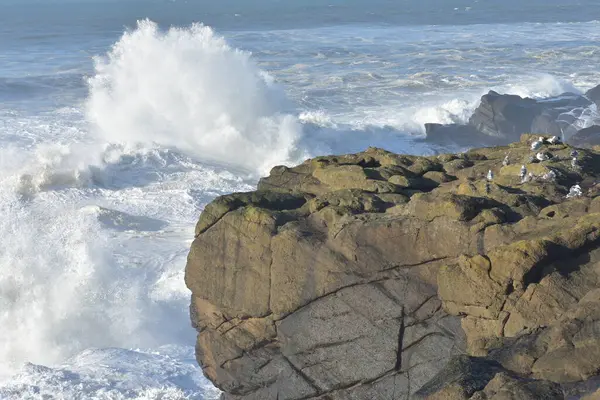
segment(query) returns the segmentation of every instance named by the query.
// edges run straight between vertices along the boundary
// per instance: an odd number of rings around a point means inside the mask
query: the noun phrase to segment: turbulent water
[[[219,194],[253,189],[258,177],[277,164],[292,164],[314,155],[362,150],[369,145],[418,154],[440,152],[420,141],[424,122],[459,122],[467,120],[479,97],[489,89],[536,97],[583,91],[600,82],[600,24],[592,19],[600,10],[596,0],[580,0],[567,3],[551,0],[489,2],[474,0],[392,0],[211,1],[51,1],[43,2],[0,0],[0,241],[0,399],[215,399],[220,394],[202,376],[193,358],[194,333],[188,319],[189,294],[183,282],[183,270],[195,223],[204,205]]]

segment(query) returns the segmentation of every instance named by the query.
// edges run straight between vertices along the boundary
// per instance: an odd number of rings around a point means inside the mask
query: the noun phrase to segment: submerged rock
[[[197,358],[205,374],[224,392],[223,400],[318,399],[322,400],[423,398],[434,399],[510,399],[564,398],[568,393],[591,394],[599,388],[595,380],[600,368],[600,279],[600,203],[595,183],[600,174],[600,154],[593,150],[579,149],[580,169],[570,167],[572,147],[564,144],[544,144],[554,157],[542,163],[529,163],[531,143],[540,136],[525,135],[509,146],[475,149],[465,153],[426,157],[401,155],[374,148],[358,154],[318,157],[293,168],[275,167],[254,192],[217,197],[201,215],[186,266],[186,283],[192,292],[191,317],[198,334]],[[579,184],[583,196],[566,199],[570,187]],[[523,182],[523,169],[534,177]],[[508,152],[514,163],[502,164]],[[494,180],[485,179],[490,171]]]

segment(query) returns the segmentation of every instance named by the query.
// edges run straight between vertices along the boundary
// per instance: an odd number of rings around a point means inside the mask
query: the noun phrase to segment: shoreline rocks
[[[578,169],[571,167],[571,145],[545,143],[543,150],[553,155],[549,162],[532,159],[531,145],[540,135],[524,135],[508,146],[474,149],[464,153],[425,157],[395,154],[375,147],[358,154],[318,157],[293,168],[278,166],[259,182],[258,191],[221,196],[208,205],[200,217],[186,267],[186,283],[192,292],[191,319],[198,332],[197,359],[207,377],[224,392],[223,400],[380,399],[496,399],[581,398],[600,389],[600,196],[600,153],[592,149],[578,149]],[[566,199],[570,187],[578,183],[584,195]],[[519,177],[522,164],[532,176],[525,182]],[[484,178],[492,170],[492,180]]]
[[[467,147],[506,145],[519,139],[520,135],[532,132],[559,137],[571,144],[580,147],[590,147],[600,143],[600,125],[587,126],[584,130],[580,125],[579,118],[590,113],[589,107],[597,104],[600,100],[600,85],[581,95],[570,93],[564,93],[558,96],[542,99],[523,98],[517,95],[501,94],[491,91],[481,97],[480,103],[469,119],[467,124],[425,124],[426,140],[441,145],[454,144]]]

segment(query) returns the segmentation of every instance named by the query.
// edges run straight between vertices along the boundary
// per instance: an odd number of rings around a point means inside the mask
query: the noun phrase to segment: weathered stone
[[[484,390],[475,394],[471,399],[474,400],[555,400],[564,399],[563,392],[559,384],[547,381],[525,379],[512,376],[505,372],[500,372],[488,383]]]
[[[600,154],[595,150],[580,150],[580,168],[572,169],[569,145],[544,145],[556,155],[551,162],[531,163],[530,143],[540,135],[523,135],[518,142],[504,147],[477,149],[461,154],[422,157],[399,155],[375,148],[357,154],[319,157],[292,168],[276,167],[259,183],[259,191],[219,197],[206,207],[199,221],[186,268],[186,283],[192,292],[191,324],[198,330],[197,358],[205,374],[223,391],[223,400],[362,400],[413,397],[435,399],[517,399],[558,398],[600,374],[600,198],[594,182],[600,174]],[[568,188],[579,181],[585,193],[580,198],[566,199]],[[523,163],[534,176],[532,181],[522,183],[519,175]],[[526,113],[529,100],[516,100]],[[555,178],[544,181],[543,174],[553,170]],[[577,393],[592,394],[598,387],[591,387]],[[490,169],[494,173],[491,180],[484,178]],[[511,160],[507,166],[501,165],[507,155]],[[514,106],[507,102],[503,112]]]
[[[468,399],[477,392],[484,389],[488,383],[502,368],[498,363],[488,360],[461,355],[454,358],[430,381],[423,386],[416,394],[413,398],[418,399],[439,400],[446,399]]]
[[[577,131],[574,135],[569,138],[568,143],[574,146],[581,147],[589,147],[600,144],[600,126],[594,125]]]
[[[594,102],[598,104],[599,95],[597,87],[587,92],[585,97],[575,93],[563,93],[558,96],[541,99],[524,98],[514,95],[501,94],[491,91],[480,98],[480,103],[469,119],[468,124],[448,124],[428,123],[424,124],[426,140],[441,145],[452,144],[471,147],[505,145],[519,138],[520,134],[532,132],[538,135],[555,136],[565,139],[573,145],[591,147],[598,142],[597,126],[587,131],[577,132],[578,120],[577,115],[581,113],[581,109],[589,107]]]
[[[481,97],[481,103],[469,120],[469,124],[477,128],[478,131],[493,137],[501,136],[510,139],[517,139],[521,134],[530,130],[534,118],[543,112],[543,108],[535,100],[514,95],[501,95],[493,91]]]

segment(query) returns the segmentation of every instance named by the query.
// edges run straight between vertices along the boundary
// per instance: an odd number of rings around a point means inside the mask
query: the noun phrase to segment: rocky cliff
[[[258,191],[221,196],[206,207],[199,220],[186,267],[186,283],[192,292],[191,317],[197,332],[197,358],[205,374],[224,392],[223,400],[346,399],[557,399],[590,397],[600,386],[600,229],[600,189],[595,180],[600,174],[600,151],[579,149],[574,163],[571,146],[543,144],[541,150],[552,158],[539,162],[529,146],[537,137],[524,135],[519,142],[503,147],[475,149],[462,154],[427,157],[400,155],[374,148],[358,154],[315,158],[293,168],[276,167],[258,184]]]

